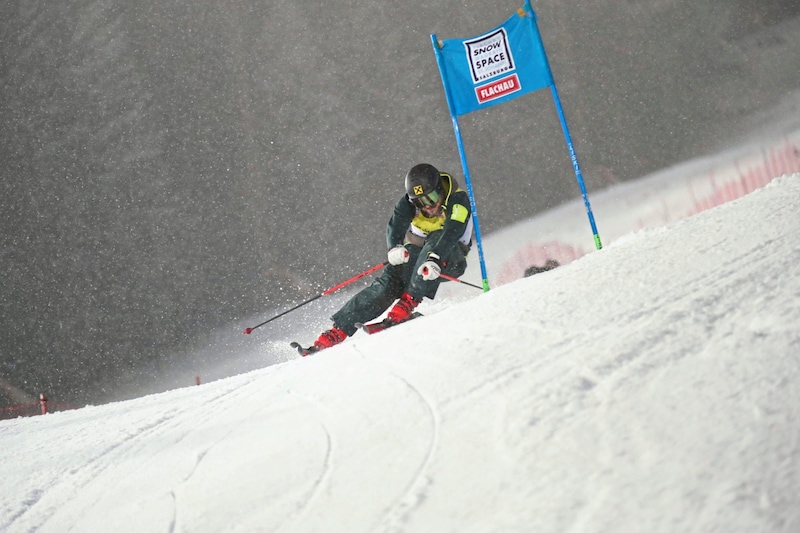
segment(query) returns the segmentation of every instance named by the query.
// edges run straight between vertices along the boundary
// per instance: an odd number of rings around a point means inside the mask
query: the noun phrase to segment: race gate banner
[[[484,34],[473,38],[438,40],[434,45],[451,114],[457,116],[507,101],[527,93],[552,85],[553,80],[536,22],[536,15],[527,3],[503,24]]]

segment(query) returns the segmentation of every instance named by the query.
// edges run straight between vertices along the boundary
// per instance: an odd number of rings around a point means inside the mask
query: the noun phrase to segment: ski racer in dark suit
[[[459,188],[455,179],[449,174],[440,172],[431,164],[417,164],[409,171],[405,179],[406,194],[396,203],[386,231],[389,264],[380,277],[359,292],[332,316],[333,327],[320,335],[310,350],[317,351],[338,344],[357,331],[356,323],[366,323],[378,317],[396,300],[386,319],[395,324],[408,320],[424,297],[433,299],[442,280],[441,273],[458,278],[465,272],[467,266],[466,257],[471,247],[473,224],[468,194]]]

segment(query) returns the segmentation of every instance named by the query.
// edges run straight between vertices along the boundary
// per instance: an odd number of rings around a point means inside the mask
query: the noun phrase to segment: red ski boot
[[[301,356],[306,356],[327,348],[331,347],[344,341],[347,337],[346,333],[334,325],[331,329],[322,333],[312,346],[305,348],[297,342],[292,342],[291,346],[296,349]]]
[[[386,319],[394,324],[398,324],[411,318],[415,308],[419,305],[419,301],[413,299],[409,293],[404,293],[394,306],[390,311]]]
[[[334,325],[331,329],[322,333],[313,345],[318,351],[324,349],[329,348],[344,341],[347,337],[346,333]]]

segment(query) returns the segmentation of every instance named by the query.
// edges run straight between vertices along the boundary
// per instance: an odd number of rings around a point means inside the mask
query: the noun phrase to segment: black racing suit
[[[332,318],[335,325],[349,336],[356,332],[355,323],[366,323],[378,317],[397,299],[406,291],[416,300],[421,301],[423,297],[434,298],[442,279],[425,280],[416,271],[427,259],[430,252],[439,255],[443,273],[453,277],[460,277],[467,268],[466,256],[471,245],[472,229],[471,213],[468,194],[459,188],[456,182],[450,175],[442,173],[445,189],[445,197],[440,214],[433,218],[426,217],[405,194],[397,203],[387,226],[387,245],[390,249],[399,244],[404,244],[409,253],[409,262],[399,265],[387,265],[381,275],[347,302]]]

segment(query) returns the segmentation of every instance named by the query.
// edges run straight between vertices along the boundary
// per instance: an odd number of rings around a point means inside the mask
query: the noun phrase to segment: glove
[[[398,245],[388,251],[387,258],[391,265],[400,265],[409,262],[409,253],[407,249],[402,245]]]
[[[429,253],[427,260],[418,268],[417,272],[424,280],[428,281],[436,279],[441,275],[441,267],[439,263],[440,257],[434,253]]]

